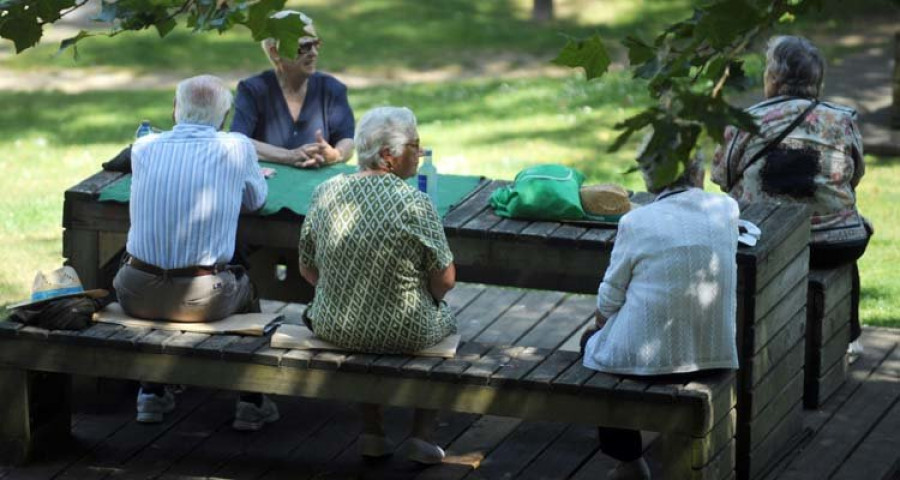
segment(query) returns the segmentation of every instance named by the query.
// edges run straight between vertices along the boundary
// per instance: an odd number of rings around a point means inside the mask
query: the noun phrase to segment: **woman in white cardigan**
[[[702,190],[703,170],[699,162],[693,162],[681,176],[670,184],[659,186],[653,184],[653,164],[641,165],[648,191],[658,194],[654,202],[631,211],[620,220],[617,237],[610,262],[598,291],[596,319],[596,327],[585,334],[582,341],[585,366],[598,371],[616,374],[643,376],[696,376],[699,371],[738,368],[735,338],[736,289],[736,255],[739,211],[737,203],[728,196],[708,193]],[[620,461],[608,478],[649,478],[649,470],[641,454],[641,436],[639,431],[600,427],[601,451]]]

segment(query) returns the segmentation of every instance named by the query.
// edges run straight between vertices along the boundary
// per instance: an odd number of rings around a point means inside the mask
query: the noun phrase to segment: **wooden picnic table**
[[[800,435],[802,398],[809,225],[808,214],[804,207],[791,205],[755,204],[743,210],[740,216],[757,224],[763,233],[757,245],[738,249],[738,346],[741,368],[738,373],[737,461],[739,478],[756,477]],[[496,216],[487,203],[491,193],[509,182],[487,179],[444,217],[444,227],[456,261],[458,281],[581,293],[595,293],[605,270],[617,235],[615,227],[584,224],[506,219]],[[98,201],[99,191],[123,174],[101,171],[66,191],[63,218],[64,235],[63,254],[78,271],[86,288],[109,287],[118,265],[117,254],[122,250],[129,225],[127,204]],[[253,256],[251,274],[263,298],[296,302],[307,302],[312,292],[297,272],[297,247],[302,216],[284,211],[272,216],[242,215],[238,234],[248,243],[262,247]],[[275,273],[275,265],[285,265],[286,277],[280,280]]]

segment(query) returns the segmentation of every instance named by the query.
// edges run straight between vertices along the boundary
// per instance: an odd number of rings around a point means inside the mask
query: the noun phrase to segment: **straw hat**
[[[581,186],[580,195],[583,210],[588,214],[601,216],[612,215],[621,215],[628,212],[631,207],[628,192],[621,186],[614,184],[600,184],[594,185]]]
[[[14,309],[41,303],[55,299],[79,296],[86,296],[92,298],[98,298],[105,297],[110,292],[102,289],[84,290],[76,271],[71,266],[65,266],[46,274],[40,271],[36,274],[33,284],[31,299],[7,306],[7,309]]]

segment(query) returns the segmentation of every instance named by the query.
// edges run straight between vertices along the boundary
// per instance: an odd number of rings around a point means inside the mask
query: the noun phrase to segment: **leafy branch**
[[[256,41],[271,37],[280,41],[282,55],[291,58],[296,56],[296,43],[302,32],[303,25],[300,19],[293,15],[280,19],[269,18],[270,14],[283,8],[286,0],[101,0],[101,11],[93,20],[109,26],[108,31],[92,32],[83,30],[61,42],[60,51],[71,49],[77,56],[77,43],[86,38],[99,35],[112,37],[125,32],[155,28],[160,37],[166,37],[181,21],[195,32],[224,32],[239,24],[247,27]],[[0,0],[0,37],[13,41],[17,53],[36,45],[43,35],[43,27],[84,6],[88,0]]]
[[[695,9],[691,18],[671,24],[650,43],[635,37],[627,37],[622,43],[627,48],[631,73],[636,78],[646,80],[649,94],[655,104],[616,125],[621,132],[609,148],[611,152],[621,149],[635,133],[650,127],[652,132],[637,160],[638,164],[654,163],[654,182],[664,185],[681,173],[693,155],[702,131],[718,142],[722,142],[726,126],[732,125],[755,133],[758,129],[750,115],[724,101],[721,94],[726,87],[741,87],[745,80],[741,57],[752,43],[779,22],[805,13],[814,8],[821,8],[822,0],[712,0]],[[588,41],[569,41],[554,62],[564,65],[584,68],[588,80],[602,77],[610,63],[597,63],[597,57],[606,56],[606,48],[596,35]]]

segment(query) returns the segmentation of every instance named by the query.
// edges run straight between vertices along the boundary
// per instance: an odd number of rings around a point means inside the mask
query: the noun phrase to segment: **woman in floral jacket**
[[[861,136],[857,124],[857,113],[851,108],[819,100],[824,76],[824,61],[818,49],[803,37],[781,36],[769,40],[764,78],[764,101],[749,108],[748,112],[755,118],[760,129],[757,135],[730,127],[725,134],[725,143],[717,149],[712,166],[712,180],[743,205],[753,202],[802,203],[809,207],[811,215],[810,265],[814,268],[831,268],[848,263],[854,264],[852,341],[860,335],[858,318],[859,276],[854,263],[865,251],[872,230],[857,211],[855,190],[865,171]]]

